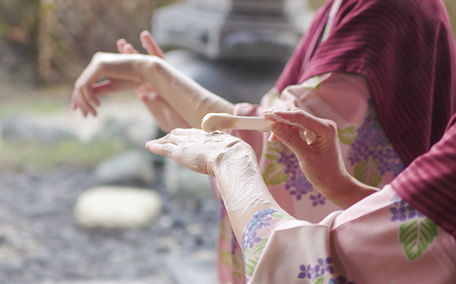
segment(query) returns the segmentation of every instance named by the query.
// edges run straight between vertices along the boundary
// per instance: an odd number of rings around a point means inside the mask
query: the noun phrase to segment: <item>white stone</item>
[[[201,198],[210,199],[215,198],[212,187],[210,181],[210,177],[207,175],[205,175],[192,171],[181,166],[174,161],[170,159],[165,159],[164,178],[164,184],[167,190],[174,195],[177,199],[196,198]]]
[[[98,184],[113,185],[115,184],[120,185],[130,184],[149,185],[155,181],[155,170],[153,166],[153,154],[149,151],[145,149],[133,149],[110,158],[103,161],[96,167],[95,174]]]
[[[141,227],[149,224],[159,216],[162,206],[161,198],[157,193],[151,190],[135,188],[121,187],[112,187],[104,186],[90,189],[80,195],[74,209],[74,216],[76,223],[84,227],[91,228],[120,229]]]

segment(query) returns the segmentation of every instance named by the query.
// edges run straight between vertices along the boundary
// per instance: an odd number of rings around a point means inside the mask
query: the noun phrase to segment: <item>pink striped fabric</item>
[[[391,184],[394,190],[406,201],[419,211],[432,220],[456,238],[456,115],[454,115],[447,130],[440,141],[433,146],[430,151],[413,161],[411,165],[395,178]]]
[[[446,11],[441,0],[344,0],[334,20],[330,35],[312,54],[313,49],[324,27],[333,1],[330,0],[317,14],[308,36],[304,37],[278,80],[276,87],[281,91],[287,86],[300,83],[313,76],[328,72],[344,72],[364,75],[369,82],[380,122],[388,138],[403,161],[407,165],[415,158],[429,149],[431,145],[440,139],[449,119],[456,109],[456,57],[454,41]]]

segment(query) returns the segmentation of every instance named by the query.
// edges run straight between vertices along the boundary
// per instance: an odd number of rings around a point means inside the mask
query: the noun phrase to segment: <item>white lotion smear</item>
[[[227,129],[248,130],[266,131],[270,131],[272,126],[274,122],[261,117],[239,116],[235,116],[225,113],[208,113],[202,120],[201,128],[207,132],[211,132],[217,130]]]
[[[253,205],[264,205],[270,203],[272,197],[268,191],[261,190],[261,183],[263,183],[261,175],[258,175],[257,161],[253,156],[245,155],[242,159],[234,158],[231,151],[228,151],[224,154],[229,156],[225,157],[226,162],[219,172],[224,173],[225,176],[217,178],[218,187],[220,188],[224,185],[227,187],[222,195],[227,212],[236,214],[240,217],[246,214],[246,211]],[[242,173],[242,177],[237,176],[235,175]]]

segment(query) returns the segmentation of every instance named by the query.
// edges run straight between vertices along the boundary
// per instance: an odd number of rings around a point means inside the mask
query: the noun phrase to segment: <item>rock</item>
[[[211,253],[207,256],[202,257],[195,255],[191,256],[175,257],[169,257],[166,261],[167,272],[170,277],[170,282],[178,284],[191,283],[218,283],[216,272],[215,256]]]
[[[153,164],[154,157],[152,153],[146,149],[142,150],[136,149],[125,152],[102,162],[98,165],[95,172],[96,178],[98,184],[106,184],[110,185],[114,184],[121,185],[119,184],[151,185],[155,180],[155,172]]]
[[[178,199],[197,198],[208,198],[212,199],[215,198],[210,181],[209,176],[197,173],[187,169],[181,166],[172,160],[170,159],[165,159],[165,164],[163,178],[166,189]]]
[[[219,95],[231,102],[236,103],[242,102],[259,103],[261,99],[273,86],[281,72],[285,63],[284,61],[260,62],[251,62],[244,60],[232,61],[211,60],[188,50],[180,49],[176,49],[165,54],[167,62],[168,62],[182,72],[193,79],[206,88]]]
[[[31,143],[47,145],[54,145],[62,141],[69,140],[77,140],[77,136],[69,130],[60,126],[41,123],[39,123],[31,118],[18,117],[7,119],[1,122],[1,137],[5,142],[14,143]]]
[[[161,212],[162,204],[160,196],[155,192],[151,190],[123,187],[109,187],[105,186],[92,188],[81,194],[76,203],[74,210],[74,216],[76,223],[83,227],[92,228],[115,229],[136,228],[144,226],[149,224],[157,218]]]

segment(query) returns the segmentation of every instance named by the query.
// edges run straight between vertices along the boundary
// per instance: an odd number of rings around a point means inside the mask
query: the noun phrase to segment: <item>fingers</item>
[[[265,119],[266,118],[279,123],[284,123],[295,127],[304,130],[305,134],[304,138],[310,143],[318,138],[331,139],[334,134],[337,134],[337,129],[335,124],[333,121],[319,118],[314,116],[309,113],[299,109],[294,109],[290,111],[267,111],[264,113]]]
[[[99,105],[99,100],[97,99],[93,99],[90,93],[90,92],[85,85],[81,85],[78,80],[76,82],[72,97],[72,109],[74,110],[78,108],[81,110],[83,117],[87,117],[88,113],[96,117],[97,113],[95,109],[92,105],[92,104]]]
[[[284,123],[277,123],[273,125],[272,130],[274,137],[290,148],[293,152],[297,153],[301,153],[301,152],[305,153],[310,147],[306,140],[301,136],[302,132],[300,129]]]
[[[140,38],[143,48],[145,48],[148,54],[151,55],[157,56],[161,58],[164,58],[164,54],[163,52],[155,41],[152,37],[150,33],[148,31],[144,31],[140,34]]]
[[[152,152],[158,155],[162,155],[171,158],[173,158],[175,154],[174,154],[178,147],[176,143],[168,141],[169,137],[168,135],[165,136],[159,139],[148,141],[146,142],[145,147]]]
[[[124,39],[119,39],[116,44],[117,46],[118,52],[124,54],[135,54],[139,53],[133,46],[133,45],[129,43]]]

